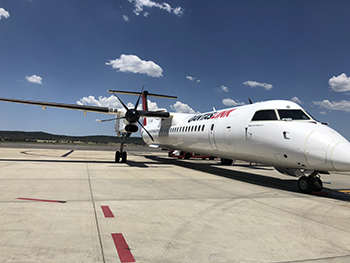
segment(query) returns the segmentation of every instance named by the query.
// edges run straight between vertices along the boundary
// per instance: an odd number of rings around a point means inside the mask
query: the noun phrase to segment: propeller
[[[125,126],[125,128],[128,134],[134,132],[130,129],[133,129],[133,124],[137,123],[141,126],[151,139],[153,142],[154,140],[153,136],[149,133],[149,132],[143,125],[139,120],[142,117],[169,117],[169,113],[168,112],[160,111],[149,111],[137,110],[140,100],[141,96],[145,93],[143,92],[145,84],[142,88],[140,93],[138,94],[139,96],[136,103],[134,108],[130,110],[116,94],[117,92],[115,91],[111,91],[114,95],[119,101],[122,105],[126,111],[125,116],[117,118],[115,119],[126,119],[126,121],[130,124]],[[130,94],[127,92],[120,92],[118,93],[126,94]],[[135,94],[134,92],[133,95]]]
[[[115,121],[116,119],[117,118],[113,118],[111,119],[106,119],[104,120],[96,119],[97,122],[102,122]]]
[[[176,99],[178,97],[174,96],[155,94],[148,93],[148,91],[144,91],[144,84],[140,92],[121,91],[113,90],[108,90],[108,92],[113,94],[119,101],[122,105],[126,111],[125,115],[123,117],[119,117],[112,120],[124,119],[129,123],[124,127],[127,132],[127,137],[131,136],[131,133],[135,132],[135,127],[137,127],[137,122],[141,126],[151,139],[154,141],[152,136],[139,120],[141,117],[160,118],[169,118],[171,113],[161,110],[156,111],[142,110],[137,110],[140,100],[142,96],[147,100],[147,96]],[[119,94],[133,95],[137,95],[139,96],[135,105],[134,109],[129,109],[117,95],[116,96],[117,92]],[[99,122],[109,121],[111,120],[103,120]],[[143,108],[147,109],[147,105]]]

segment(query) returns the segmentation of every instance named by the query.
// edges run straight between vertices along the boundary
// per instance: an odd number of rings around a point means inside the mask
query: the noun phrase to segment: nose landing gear
[[[126,163],[127,159],[127,152],[124,151],[124,147],[126,139],[129,137],[130,137],[131,133],[119,133],[121,140],[120,151],[116,151],[115,156],[115,162],[118,163]]]
[[[116,151],[115,156],[115,162],[117,163],[121,162],[122,163],[126,163],[127,157],[127,152],[123,151],[122,152],[118,151]]]
[[[321,191],[323,187],[323,184],[318,173],[320,173],[317,171],[313,171],[310,176],[305,176],[305,175],[299,178],[298,183],[299,190],[304,193],[306,193],[308,194],[314,191]]]

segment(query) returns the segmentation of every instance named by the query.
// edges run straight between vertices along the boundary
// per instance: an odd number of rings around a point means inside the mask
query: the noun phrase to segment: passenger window
[[[275,110],[259,110],[261,111],[257,111],[252,119],[252,121],[264,121],[277,120],[277,118]]]
[[[298,109],[293,109],[295,110],[278,110],[279,116],[280,114],[280,119],[285,121],[292,120],[308,120],[310,119],[303,111]]]

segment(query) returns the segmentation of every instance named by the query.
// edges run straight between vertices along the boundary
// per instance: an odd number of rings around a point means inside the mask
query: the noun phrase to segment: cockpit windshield
[[[309,118],[302,110],[298,109],[287,109],[289,110],[284,109],[282,110],[278,110],[278,114],[279,114],[281,120],[285,121],[294,120],[310,120],[310,116]]]
[[[252,121],[271,121],[280,120],[284,121],[301,120],[310,120],[310,118],[303,110],[299,109],[281,109],[275,110],[271,109],[268,109],[264,110],[260,110],[255,113],[252,119]]]
[[[252,119],[252,121],[266,121],[277,120],[277,116],[276,115],[275,110],[260,110],[258,111],[257,111]]]

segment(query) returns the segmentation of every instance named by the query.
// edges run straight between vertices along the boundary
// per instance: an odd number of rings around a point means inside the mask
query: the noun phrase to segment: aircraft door
[[[230,116],[229,120],[230,121],[226,122],[224,135],[225,143],[227,150],[231,152],[234,151],[235,151],[234,144],[234,137],[233,133],[234,125],[236,118],[236,116]]]
[[[212,149],[216,151],[218,150],[215,139],[215,128],[216,130],[217,119],[215,119],[210,123],[209,132],[209,142]]]

